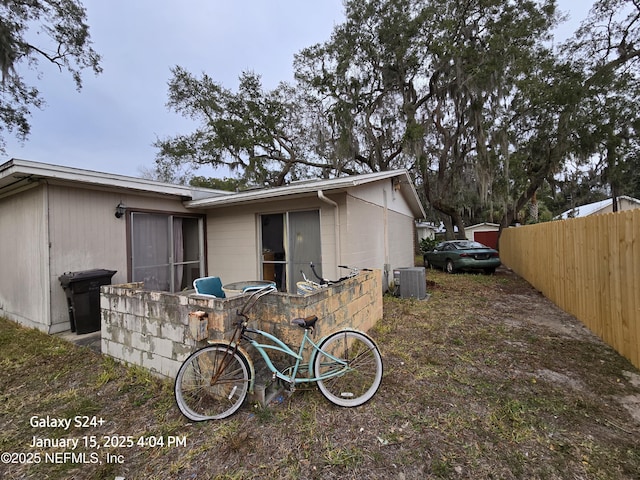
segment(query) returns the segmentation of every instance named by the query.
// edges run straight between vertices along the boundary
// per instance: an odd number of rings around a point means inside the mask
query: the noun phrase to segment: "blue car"
[[[480,270],[488,274],[492,274],[501,263],[498,251],[497,251],[478,242],[467,240],[453,240],[439,243],[434,250],[424,254],[423,258],[425,267],[440,268],[449,273],[460,271]]]

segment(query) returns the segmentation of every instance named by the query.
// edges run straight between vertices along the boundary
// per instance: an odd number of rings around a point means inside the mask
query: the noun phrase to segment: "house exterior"
[[[326,278],[336,278],[341,275],[337,265],[343,264],[383,270],[383,284],[394,267],[413,266],[414,219],[424,217],[424,212],[408,174],[403,170],[296,183],[282,187],[235,193],[168,184],[130,177],[13,159],[0,166],[0,298],[0,315],[50,333],[70,330],[66,295],[58,279],[65,273],[97,269],[115,270],[112,283],[143,282],[147,290],[178,292],[190,289],[194,278],[207,275],[220,276],[224,283],[260,279],[274,280],[282,291],[291,291],[304,269],[309,277],[308,263],[313,260]]]
[[[564,212],[554,218],[555,220],[564,219],[583,217],[591,215],[604,214],[613,212],[613,202],[611,198],[600,201],[580,206],[579,206]],[[640,200],[627,196],[617,196],[618,206],[618,211],[630,210],[633,209],[640,208]]]
[[[432,240],[435,239],[437,233],[441,231],[442,227],[429,222],[416,222],[416,232],[418,244],[423,240],[426,239]]]

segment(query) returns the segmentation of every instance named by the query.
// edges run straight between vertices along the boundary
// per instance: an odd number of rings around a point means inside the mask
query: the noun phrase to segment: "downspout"
[[[44,268],[44,275],[46,288],[44,294],[45,298],[43,300],[48,318],[44,321],[47,321],[47,332],[51,335],[53,327],[52,285],[51,283],[52,255],[51,250],[52,246],[51,239],[51,219],[50,196],[50,190],[48,182],[46,180],[42,182],[44,186],[43,222],[45,222],[44,229],[45,236],[43,250],[45,258],[40,261],[42,261],[41,268]]]
[[[334,201],[330,199],[325,196],[322,190],[318,190],[317,195],[320,200],[334,207],[334,232],[336,240],[336,258],[337,260],[336,265],[342,264],[341,251],[341,240],[340,235],[341,231],[340,227],[339,208],[338,204]]]
[[[383,187],[383,224],[384,246],[383,290],[385,293],[389,287],[391,275],[390,253],[389,234],[388,205],[387,189]]]

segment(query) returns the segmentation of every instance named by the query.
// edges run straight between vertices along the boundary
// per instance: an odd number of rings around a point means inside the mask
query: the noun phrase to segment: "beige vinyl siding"
[[[49,293],[47,284],[48,272],[48,255],[46,237],[46,196],[43,187],[35,187],[10,197],[0,198],[0,267],[3,273],[0,277],[0,315],[28,326],[48,332],[49,302]]]
[[[409,217],[414,218],[410,207],[402,193],[395,188],[392,179],[383,180],[381,186],[380,183],[362,185],[349,191],[350,196],[378,206],[384,207],[386,202],[386,208],[390,211],[396,212]]]
[[[343,238],[348,238],[347,248],[343,251],[344,263],[361,268],[383,268],[385,261],[385,220],[383,207],[356,198],[348,197],[348,204],[347,221],[343,233]]]
[[[294,202],[286,200],[266,203],[262,205],[237,206],[209,211],[207,217],[207,229],[208,275],[221,277],[223,283],[257,279],[261,278],[261,265],[258,215],[263,214],[320,209],[320,225],[322,241],[322,263],[325,276],[337,274],[335,246],[334,207],[319,200],[315,197],[298,199]],[[336,201],[340,198],[331,196],[332,200]]]
[[[51,332],[69,330],[69,322],[66,297],[59,281],[59,276],[66,272],[87,270],[101,268],[118,271],[112,279],[112,283],[123,283],[127,281],[127,247],[126,218],[115,218],[115,208],[120,202],[133,209],[194,214],[184,208],[180,200],[168,197],[162,198],[109,191],[48,185],[51,265],[50,271],[51,299]]]
[[[348,204],[348,217],[346,230],[343,234],[349,239],[348,249],[345,256],[347,263],[360,267],[384,269],[386,263],[392,268],[413,266],[413,217],[384,207],[384,202],[380,204],[373,204],[359,198],[349,197]]]
[[[630,201],[629,199],[624,198],[620,198],[619,200],[618,211],[623,211],[635,209],[640,208],[640,207],[637,202]]]
[[[338,204],[337,209],[333,206],[324,202],[316,205],[320,210],[321,247],[322,255],[322,268],[323,276],[327,278],[337,278],[341,275],[336,265],[347,263],[343,259],[343,254],[345,246],[344,236],[342,232],[342,226],[346,221],[346,194],[332,195],[327,194],[326,197]],[[338,238],[340,238],[340,243],[338,244]]]
[[[219,276],[224,284],[239,281],[254,279],[259,279],[258,267],[256,258],[258,249],[257,244],[255,214],[251,211],[244,208],[231,208],[212,211],[207,217],[207,224],[208,276]]]
[[[66,296],[59,282],[59,276],[66,272],[78,271],[102,268],[118,271],[111,281],[115,283],[125,282],[127,278],[126,269],[126,231],[124,218],[118,219],[114,216],[115,208],[121,197],[116,193],[73,188],[49,186],[49,214],[51,265],[50,276],[52,311],[51,320],[51,331],[63,331],[69,328]]]
[[[415,262],[414,255],[413,231],[414,225],[414,218],[392,211],[389,211],[389,255],[392,268],[405,267],[413,267]]]

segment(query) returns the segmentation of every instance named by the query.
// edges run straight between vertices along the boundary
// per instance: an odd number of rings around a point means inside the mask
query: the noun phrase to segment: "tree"
[[[268,185],[281,185],[288,181],[311,176],[324,176],[336,167],[327,162],[322,140],[325,130],[320,106],[301,89],[282,83],[272,91],[265,91],[262,87],[260,76],[252,72],[246,72],[241,75],[238,90],[234,92],[224,87],[205,74],[198,78],[179,66],[172,69],[173,78],[169,82],[169,108],[186,117],[194,119],[199,124],[195,132],[159,140],[154,144],[160,149],[156,161],[159,170],[170,170],[187,164],[225,167],[239,175],[245,184],[261,186]]]
[[[554,2],[508,2],[501,0],[467,0],[463,2],[438,2],[426,0],[370,0],[365,2],[352,0],[346,3],[346,23],[336,27],[329,42],[305,49],[296,59],[297,78],[314,88],[329,105],[334,130],[338,132],[352,163],[366,170],[384,170],[401,166],[412,170],[429,204],[442,214],[445,223],[457,225],[460,237],[464,235],[463,211],[480,198],[480,203],[488,203],[496,193],[491,190],[498,175],[499,151],[489,152],[488,145],[493,140],[502,140],[495,126],[508,116],[509,103],[515,94],[516,84],[546,52],[543,43],[557,19]],[[507,175],[502,184],[510,185],[508,168],[499,173]],[[505,130],[503,144],[510,146]]]
[[[506,227],[514,220],[545,182],[554,182],[553,177],[562,171],[568,161],[578,166],[577,170],[565,174],[572,189],[564,194],[572,199],[569,208],[580,204],[593,197],[592,188],[598,189],[597,183],[608,184],[614,197],[621,191],[622,173],[637,156],[638,142],[638,119],[636,101],[639,86],[637,72],[640,51],[633,46],[638,44],[640,9],[636,2],[621,0],[600,0],[594,4],[589,16],[575,35],[555,54],[535,63],[531,75],[519,82],[517,90],[509,109],[511,114],[505,128],[511,142],[502,157],[507,169],[511,164],[510,182],[506,209],[501,225]],[[585,171],[575,178],[580,169]]]
[[[40,62],[44,61],[56,66],[61,71],[65,70],[71,74],[78,90],[82,87],[81,73],[85,69],[91,69],[97,74],[102,71],[99,65],[100,57],[91,46],[89,28],[86,22],[86,12],[79,0],[0,0],[0,152],[4,152],[5,144],[4,135],[5,131],[15,134],[17,138],[24,142],[30,131],[29,116],[33,107],[41,108],[44,102],[38,89],[26,83],[21,73],[23,69],[37,69]]]
[[[640,91],[640,4],[632,0],[598,0],[594,5],[587,19],[583,22],[574,39],[567,43],[565,52],[578,60],[588,75],[584,85],[594,92],[585,102],[589,107],[589,122],[585,122],[586,128],[582,129],[583,146],[595,156],[600,167],[602,182],[610,186],[610,193],[614,200],[614,212],[617,208],[616,199],[618,195],[631,193],[636,190],[638,155],[640,148],[640,119],[636,102]]]
[[[563,202],[555,198],[559,175],[572,163],[591,175],[565,182],[575,193],[601,179],[615,192],[638,191],[640,148],[636,101],[640,89],[637,75],[639,6],[632,0],[599,0],[575,38],[558,49],[551,40],[553,29],[562,20],[554,0],[465,0],[458,2],[438,2],[434,0],[346,0],[346,22],[336,26],[329,40],[302,50],[295,58],[296,85],[282,84],[272,91],[264,91],[258,74],[244,73],[237,93],[224,88],[205,75],[197,79],[177,66],[170,84],[169,107],[200,122],[196,133],[159,141],[158,169],[169,172],[186,164],[208,163],[240,172],[243,181],[255,185],[278,185],[292,179],[408,168],[429,209],[434,209],[449,228],[463,237],[465,221],[498,219],[506,227],[528,211],[530,221],[550,215],[537,200],[558,206]]]

